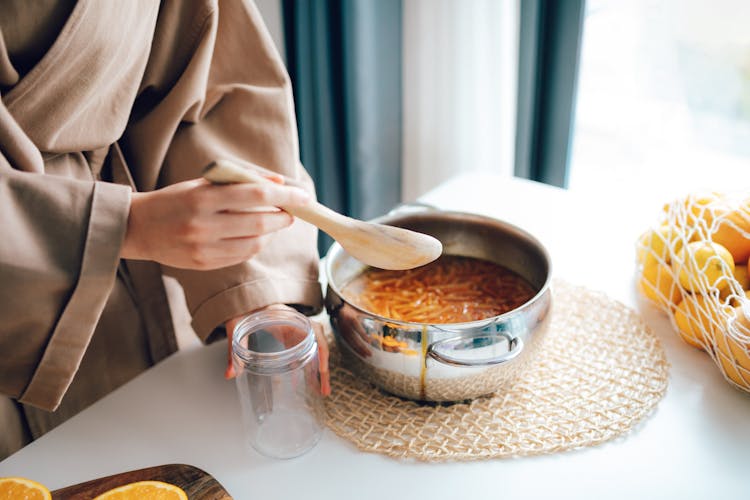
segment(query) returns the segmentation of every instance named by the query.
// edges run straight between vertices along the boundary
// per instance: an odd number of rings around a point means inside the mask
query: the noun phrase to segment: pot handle
[[[490,335],[482,335],[469,337],[458,336],[434,342],[429,346],[427,354],[438,362],[453,366],[473,367],[490,366],[508,362],[515,358],[522,352],[524,345],[522,339],[507,332],[498,332]],[[450,352],[471,350],[476,348],[477,344],[491,345],[495,343],[498,336],[504,337],[509,342],[509,350],[499,355],[485,358],[471,359],[451,355]]]

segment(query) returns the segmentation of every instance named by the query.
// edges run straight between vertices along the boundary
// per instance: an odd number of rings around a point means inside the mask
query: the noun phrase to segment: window
[[[745,0],[589,0],[586,5],[569,184],[570,190],[596,190],[612,186],[628,186],[636,190],[668,192],[674,197],[699,188],[723,190],[750,186],[750,3]]]

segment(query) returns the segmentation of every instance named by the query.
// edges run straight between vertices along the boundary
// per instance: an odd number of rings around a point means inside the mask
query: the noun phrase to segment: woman
[[[309,313],[320,309],[321,301],[314,228],[268,207],[305,204],[313,194],[312,182],[299,164],[293,104],[288,76],[254,5],[239,1],[200,0],[183,2],[81,0],[74,2],[13,0],[4,3],[0,18],[0,210],[0,393],[0,457],[13,452],[176,350],[175,336],[161,274],[173,275],[183,287],[196,333],[206,343],[222,336],[242,314],[286,303]],[[216,158],[227,158],[264,172],[278,184],[268,187],[249,185],[213,186],[199,179],[202,168]]]

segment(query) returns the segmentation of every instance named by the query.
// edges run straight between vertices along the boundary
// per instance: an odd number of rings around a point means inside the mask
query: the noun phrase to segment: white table
[[[526,181],[476,174],[455,178],[426,195],[422,200],[449,209],[481,213],[501,218],[526,228],[544,242],[552,255],[555,276],[605,292],[613,298],[639,309],[666,349],[671,366],[668,393],[653,413],[625,437],[596,447],[538,457],[458,463],[433,464],[402,462],[379,455],[359,452],[350,443],[327,431],[318,446],[306,455],[289,461],[273,461],[243,448],[234,383],[223,380],[225,344],[182,350],[19,452],[0,463],[0,476],[19,475],[37,479],[53,489],[111,474],[164,463],[187,463],[202,468],[216,477],[236,499],[312,498],[317,499],[563,498],[660,499],[750,498],[750,396],[726,384],[708,356],[681,343],[664,316],[637,297],[633,284],[634,263],[633,250],[637,235],[656,220],[662,199],[649,200],[631,191],[584,198],[558,189]]]

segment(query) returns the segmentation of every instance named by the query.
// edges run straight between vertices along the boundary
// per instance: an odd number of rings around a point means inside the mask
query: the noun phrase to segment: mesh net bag
[[[674,329],[687,344],[704,351],[712,358],[728,382],[745,391],[750,392],[750,295],[750,279],[748,275],[748,260],[750,256],[750,198],[749,194],[708,192],[691,194],[665,205],[657,223],[642,234],[636,244],[639,291],[668,315]]]

